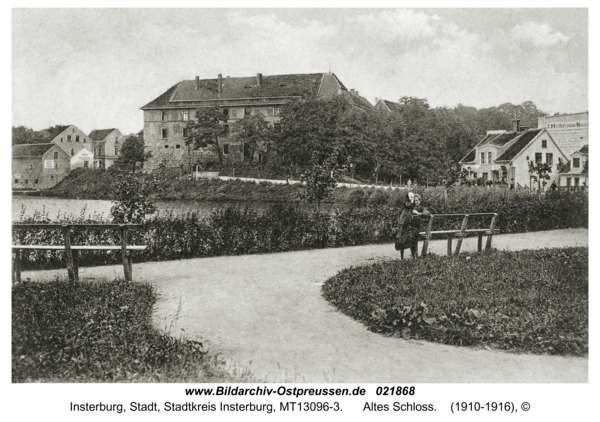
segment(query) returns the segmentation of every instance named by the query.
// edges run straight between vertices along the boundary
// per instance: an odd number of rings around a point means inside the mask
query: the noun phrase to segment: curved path
[[[172,334],[202,341],[211,350],[227,358],[232,368],[249,368],[257,379],[269,382],[445,382],[588,382],[588,359],[516,354],[385,337],[367,331],[365,326],[338,312],[321,297],[320,288],[323,282],[343,268],[397,257],[392,245],[388,244],[259,255],[249,255],[134,264],[134,278],[152,281],[159,293],[159,300],[155,307],[154,323],[158,328],[166,329]],[[588,231],[583,228],[522,234],[494,236],[493,246],[498,249],[514,250],[564,246],[588,246]],[[111,277],[121,275],[122,267],[80,268],[83,277]],[[431,242],[432,253],[445,254],[446,240]],[[462,251],[476,251],[476,238],[463,241]],[[26,277],[38,278],[44,274],[27,273]],[[43,272],[48,276],[57,272]]]

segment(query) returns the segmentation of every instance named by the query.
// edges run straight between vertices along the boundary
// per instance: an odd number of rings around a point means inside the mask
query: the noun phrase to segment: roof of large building
[[[115,130],[115,127],[110,129],[94,130],[88,135],[92,140],[99,141],[104,140],[109,134]]]
[[[583,146],[578,152],[585,155],[588,155],[588,144],[587,144]]]
[[[223,77],[221,81],[222,85],[220,94],[218,78],[181,81],[151,102],[143,106],[142,109],[160,108],[166,106],[182,105],[187,102],[198,102],[212,100],[300,97],[304,95],[317,95],[324,77],[329,75],[322,73],[313,73],[310,74],[262,75],[259,82],[259,76],[243,77]],[[368,107],[365,101],[372,107],[364,98],[354,95],[353,100],[363,106]],[[343,91],[349,92],[335,74],[331,74]]]
[[[400,109],[400,104],[398,103],[382,99],[381,101],[385,104],[390,111],[396,111]]]
[[[38,144],[24,144],[14,145],[12,148],[12,158],[29,157],[40,157],[56,144],[53,143],[42,143]]]
[[[460,160],[460,163],[469,163],[474,161],[476,157],[475,153],[475,148],[473,148],[464,158]]]
[[[49,128],[45,129],[49,135],[49,136],[48,140],[52,140],[63,132],[71,126],[69,125],[56,125],[56,126]]]
[[[526,147],[543,129],[533,129],[525,132],[521,134],[517,140],[499,157],[494,162],[508,161],[512,160],[514,157],[520,153],[522,149]]]

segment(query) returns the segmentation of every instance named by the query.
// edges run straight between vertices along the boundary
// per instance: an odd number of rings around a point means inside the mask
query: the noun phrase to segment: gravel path
[[[345,267],[396,258],[397,254],[391,244],[283,253],[210,258],[134,264],[134,279],[150,280],[160,293],[153,320],[157,328],[166,329],[172,334],[202,341],[211,351],[219,353],[228,360],[232,368],[249,368],[258,379],[268,382],[442,382],[446,383],[467,382],[588,382],[588,359],[516,354],[384,337],[367,331],[365,326],[338,312],[321,297],[320,287],[324,281]],[[501,250],[517,250],[550,247],[588,245],[588,231],[584,229],[563,230],[495,236],[493,246]],[[113,277],[122,273],[122,267],[80,268],[80,274],[85,277]],[[430,251],[437,254],[446,254],[446,240],[431,242]],[[462,251],[475,251],[477,238],[463,241]],[[57,271],[26,273],[25,277],[41,278],[50,277]]]

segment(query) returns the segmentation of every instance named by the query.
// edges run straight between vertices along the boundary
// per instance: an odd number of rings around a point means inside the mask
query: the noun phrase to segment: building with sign
[[[538,128],[543,128],[547,130],[563,153],[568,157],[575,152],[580,150],[583,146],[589,144],[589,112],[582,112],[584,113],[567,114],[552,116],[538,118]]]
[[[83,168],[92,168],[94,161],[94,157],[93,153],[86,149],[81,149],[79,152],[70,158],[70,169]]]
[[[46,189],[52,187],[61,181],[69,173],[71,166],[71,157],[60,146],[53,143],[43,143],[41,144],[28,144],[14,145],[12,148],[12,188],[16,190],[19,189]]]
[[[576,151],[570,156],[570,160],[562,170],[560,174],[560,181],[559,186],[563,187],[576,188],[586,187],[589,185],[588,168],[588,145],[584,145],[580,150]]]
[[[553,170],[547,183],[547,187],[554,181],[559,184],[559,175],[556,169],[560,160],[566,162],[567,158],[555,142],[549,132],[544,128],[523,130],[519,126],[519,120],[513,120],[513,131],[495,130],[488,131],[485,136],[460,162],[462,169],[467,170],[471,179],[481,179],[485,182],[489,180],[496,182],[504,182],[523,188],[537,189],[537,185],[529,171],[529,162],[546,163],[552,166]]]

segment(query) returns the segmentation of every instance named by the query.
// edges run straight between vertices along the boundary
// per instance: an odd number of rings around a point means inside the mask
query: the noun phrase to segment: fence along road
[[[162,329],[170,328],[170,334],[202,341],[211,350],[219,353],[234,365],[250,368],[258,379],[268,382],[442,382],[446,383],[469,382],[492,383],[519,382],[588,382],[588,358],[516,354],[386,337],[367,331],[365,326],[342,314],[322,298],[320,290],[322,282],[344,268],[398,257],[393,244],[386,244],[257,255],[232,256],[161,262],[134,263],[136,279],[151,281],[159,293],[153,319],[156,327]],[[539,248],[588,245],[588,229],[563,230],[494,236],[494,248],[501,250],[518,250]],[[80,277],[114,277],[122,275],[122,266],[80,268]],[[429,252],[441,255],[446,254],[447,240],[434,241],[429,244]],[[25,272],[24,277],[52,280],[57,271]],[[464,239],[461,251],[477,251],[477,237]]]

